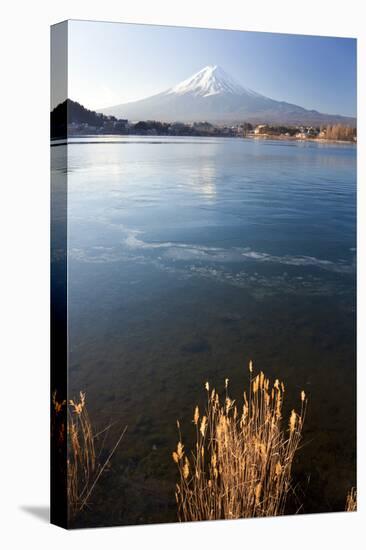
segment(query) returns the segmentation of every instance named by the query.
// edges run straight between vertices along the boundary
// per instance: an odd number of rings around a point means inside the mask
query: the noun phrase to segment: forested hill
[[[86,124],[96,129],[101,129],[105,127],[107,123],[117,122],[117,118],[112,116],[107,116],[87,109],[77,102],[67,99],[52,110],[51,115],[51,138],[66,138],[67,134],[67,127],[73,124]]]

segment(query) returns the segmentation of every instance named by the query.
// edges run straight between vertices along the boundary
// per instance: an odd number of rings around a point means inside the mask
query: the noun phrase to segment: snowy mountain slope
[[[291,124],[320,124],[330,122],[354,123],[354,119],[337,115],[329,115],[305,109],[300,106],[269,98],[243,86],[237,82],[220,67],[216,65],[206,67],[175,86],[159,94],[137,101],[100,109],[99,112],[135,121],[140,120],[178,121],[185,122],[202,120],[219,123],[224,122],[238,122],[242,121]]]
[[[220,66],[215,65],[206,67],[166,92],[168,94],[176,94],[180,95],[187,94],[191,94],[202,97],[208,97],[214,95],[227,93],[240,95],[246,93],[259,95],[250,90],[246,90],[223,70]]]

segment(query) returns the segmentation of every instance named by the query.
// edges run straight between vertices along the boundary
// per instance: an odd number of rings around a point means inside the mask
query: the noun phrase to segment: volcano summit
[[[243,121],[258,123],[289,124],[321,124],[332,123],[355,124],[355,119],[339,115],[324,114],[314,110],[308,110],[298,105],[272,99],[243,86],[217,65],[206,67],[180,83],[167,90],[152,96],[136,101],[97,110],[105,114],[128,119],[133,121],[142,120],[150,120],[191,122],[203,120],[216,123],[235,123]]]

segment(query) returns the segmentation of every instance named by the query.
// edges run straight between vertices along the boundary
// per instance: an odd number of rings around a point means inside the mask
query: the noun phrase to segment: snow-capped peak
[[[242,94],[247,93],[254,94],[256,93],[244,88],[230,76],[220,67],[216,65],[212,65],[204,68],[187,79],[170,89],[167,93],[170,94],[180,94],[178,95],[189,94],[204,97],[227,93],[234,94]]]

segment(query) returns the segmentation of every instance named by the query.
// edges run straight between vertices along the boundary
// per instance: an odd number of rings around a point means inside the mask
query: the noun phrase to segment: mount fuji
[[[204,121],[219,123],[232,123],[245,121],[257,123],[298,124],[314,124],[334,123],[355,124],[355,119],[338,115],[323,114],[315,110],[309,110],[297,105],[272,99],[243,86],[224,71],[221,67],[215,65],[206,67],[175,86],[167,90],[147,98],[97,110],[105,114],[128,119],[133,121],[144,120],[157,120],[170,122],[177,121],[183,122]]]

